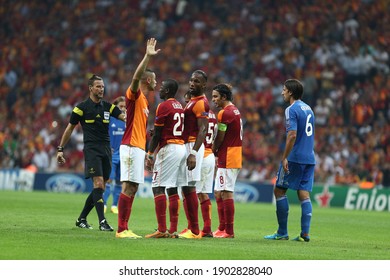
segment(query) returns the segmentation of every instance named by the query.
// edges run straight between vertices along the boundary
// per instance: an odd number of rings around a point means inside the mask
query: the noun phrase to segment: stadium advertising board
[[[273,198],[273,186],[270,184],[264,184],[249,182],[241,181],[237,181],[235,188],[235,194],[234,199],[238,202],[264,202],[271,203]],[[152,198],[153,196],[151,182],[151,177],[146,177],[144,184],[140,184],[137,194],[137,196],[145,198]],[[214,198],[214,194],[209,194],[210,198]]]
[[[33,191],[35,173],[24,169],[3,169],[1,170],[0,171],[0,190],[26,191]]]
[[[75,173],[43,173],[39,172],[35,173],[28,170],[20,169],[4,169],[0,171],[0,190],[26,191],[39,190],[45,190],[51,192],[64,192],[71,193],[82,192],[87,193],[92,191],[92,181],[85,179],[83,174]],[[390,211],[390,188],[379,189],[375,188],[371,189],[362,189],[357,187],[339,186],[330,186],[317,184],[313,187],[313,191],[311,197],[313,202],[322,207],[341,207],[348,210]],[[236,185],[235,200],[242,203],[255,202],[262,202],[269,203],[274,202],[273,193],[273,185],[265,183],[257,183],[237,180]],[[145,177],[145,183],[140,185],[136,196],[146,198],[153,198],[151,183],[151,177]],[[293,204],[300,204],[295,194],[292,191],[288,192],[289,202]],[[213,199],[213,193],[209,196]]]
[[[70,173],[36,173],[34,186],[34,190],[45,190],[49,192],[71,193],[82,192],[90,192],[92,189],[92,180],[86,180],[82,174]]]
[[[313,187],[313,191],[311,196],[313,201],[316,201],[320,207],[342,207],[348,210],[358,210],[381,211],[390,211],[390,189],[362,189],[357,187],[317,185]],[[289,195],[289,202],[298,204],[299,202],[295,195]]]

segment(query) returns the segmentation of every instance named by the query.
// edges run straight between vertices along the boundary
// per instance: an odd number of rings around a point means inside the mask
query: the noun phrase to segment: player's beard
[[[196,88],[190,88],[189,91],[192,97],[193,96],[200,96],[202,93],[200,89]]]

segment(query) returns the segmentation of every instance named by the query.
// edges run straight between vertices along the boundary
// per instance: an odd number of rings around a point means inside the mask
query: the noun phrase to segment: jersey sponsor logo
[[[119,135],[124,135],[124,130],[119,130],[117,131],[113,131],[112,133],[114,136]]]
[[[64,173],[66,174],[60,174],[52,176],[47,180],[45,186],[47,191],[52,192],[64,192],[69,193],[82,192],[86,189],[86,185],[83,179],[78,176],[72,174],[68,174]]]

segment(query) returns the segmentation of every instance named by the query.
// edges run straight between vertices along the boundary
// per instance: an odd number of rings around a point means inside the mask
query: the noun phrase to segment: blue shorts
[[[293,162],[288,162],[289,172],[288,174],[285,173],[282,164],[280,164],[277,175],[276,182],[275,186],[282,188],[296,190],[305,190],[311,193],[314,181],[314,169],[315,165],[311,164],[301,164]]]

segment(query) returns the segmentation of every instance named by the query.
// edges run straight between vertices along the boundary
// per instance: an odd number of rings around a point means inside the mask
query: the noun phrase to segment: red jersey
[[[130,86],[126,92],[126,127],[125,132],[123,136],[121,144],[129,145],[135,147],[145,150],[146,144],[146,130],[147,120],[149,112],[148,107],[148,101],[143,93],[139,88],[136,93],[131,91]]]
[[[239,110],[232,104],[227,106],[218,113],[218,123],[227,125],[226,133],[223,141],[221,145],[218,150],[217,156],[218,158],[218,162],[217,164],[219,168],[242,168],[242,139],[243,133],[241,116]]]
[[[202,95],[201,96],[193,97],[191,99],[187,104],[184,110],[185,117],[184,118],[184,127],[183,138],[186,143],[191,142],[195,142],[199,131],[197,121],[198,118],[208,118],[209,108],[209,104],[206,96]]]
[[[160,148],[170,143],[180,144],[184,144],[183,135],[184,115],[184,111],[181,104],[174,98],[171,98],[159,104],[156,111],[155,123],[153,124],[156,126],[163,126],[161,137],[159,143]]]
[[[206,157],[210,154],[212,153],[212,145],[214,141],[216,135],[217,121],[216,117],[213,111],[211,110],[209,110],[209,114],[208,115],[209,119],[207,132],[206,137],[204,143],[205,148],[204,157]]]

